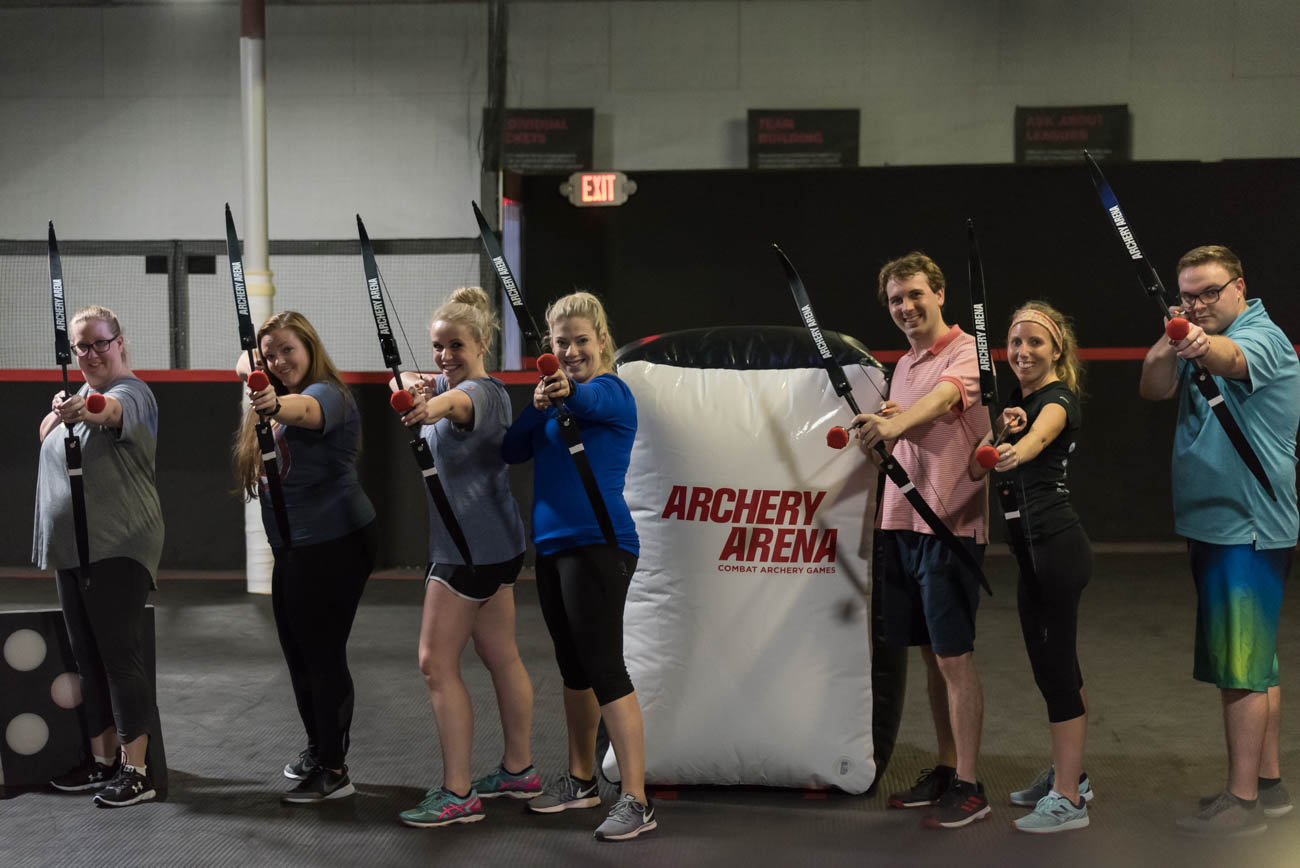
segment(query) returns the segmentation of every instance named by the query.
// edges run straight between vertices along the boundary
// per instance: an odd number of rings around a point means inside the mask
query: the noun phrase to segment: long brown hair
[[[279,329],[288,329],[298,337],[307,351],[309,359],[308,368],[302,383],[302,388],[317,382],[326,382],[337,386],[348,401],[352,400],[350,392],[324,346],[319,335],[306,317],[296,311],[285,311],[273,315],[263,323],[256,336],[259,349],[264,336]],[[257,496],[261,465],[261,451],[257,442],[255,429],[257,415],[250,406],[246,412],[232,449],[233,462],[238,491],[249,502]],[[289,394],[289,390],[270,371],[265,371],[278,396]]]

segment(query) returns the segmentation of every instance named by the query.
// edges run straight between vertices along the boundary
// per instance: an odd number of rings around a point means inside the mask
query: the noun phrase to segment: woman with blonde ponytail
[[[247,498],[260,497],[263,522],[273,553],[272,603],[277,628],[308,745],[282,772],[298,783],[281,797],[288,804],[309,803],[350,796],[355,792],[345,762],[355,695],[346,657],[347,640],[364,587],[375,562],[378,537],[373,506],[360,487],[356,469],[361,423],[356,404],[311,324],[301,313],[287,311],[271,316],[258,331],[259,369],[265,372],[270,385],[254,393],[233,451],[237,482]],[[292,540],[281,539],[265,481],[254,429],[257,414],[271,421]],[[247,355],[241,353],[235,370],[246,382],[250,373]]]
[[[630,389],[613,373],[614,342],[602,303],[589,292],[574,292],[555,301],[545,312],[551,348],[560,363],[559,370],[539,381],[531,405],[525,408],[506,436],[503,454],[509,464],[534,460],[533,538],[537,549],[537,589],[544,619],[551,635],[564,686],[563,697],[568,736],[568,765],[565,773],[528,807],[538,814],[599,806],[600,802],[593,762],[598,725],[603,718],[619,766],[621,795],[594,834],[597,840],[622,842],[657,828],[655,809],[644,792],[645,753],[641,709],[623,657],[623,609],[639,554],[639,539],[623,491],[637,425],[636,404]],[[561,402],[580,427],[583,445],[612,526],[613,540],[607,538],[579,476],[569,446],[561,433],[556,408]]]
[[[418,658],[428,689],[442,751],[443,782],[429,788],[420,805],[399,814],[403,824],[424,828],[479,821],[485,816],[481,799],[497,797],[529,799],[541,794],[540,778],[532,766],[530,742],[533,696],[531,684],[516,647],[514,584],[522,566],[525,547],[524,530],[500,448],[513,413],[504,383],[487,375],[485,362],[494,332],[500,328],[487,293],[476,286],[456,290],[433,314],[430,333],[434,360],[441,373],[427,379],[408,372],[390,388],[407,390],[413,399],[402,420],[408,427],[419,426],[473,564],[467,564],[440,512],[429,497],[429,563],[426,573]],[[475,780],[469,779],[474,713],[460,673],[460,656],[471,638],[494,684],[504,739],[503,757],[497,769]]]
[[[1011,793],[1011,804],[1034,809],[1013,823],[1017,830],[1039,834],[1060,832],[1089,826],[1087,803],[1094,797],[1090,781],[1082,769],[1088,712],[1076,644],[1079,600],[1091,574],[1091,544],[1069,500],[1066,468],[1080,429],[1081,368],[1074,331],[1065,315],[1046,303],[1031,300],[1013,314],[1008,336],[1007,359],[1019,383],[1008,399],[998,426],[1008,434],[997,450],[996,473],[1000,482],[1009,481],[1017,496],[1022,538],[1009,540],[1023,568],[1018,582],[1018,605],[1023,637],[1037,685],[1046,703],[1050,726],[1053,763],[1027,789]],[[972,457],[970,471],[978,478],[988,472]]]

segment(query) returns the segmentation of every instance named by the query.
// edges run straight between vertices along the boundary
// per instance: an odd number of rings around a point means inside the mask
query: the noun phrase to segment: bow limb
[[[83,456],[80,439],[70,426],[65,426],[64,451],[73,510],[75,543],[84,586],[89,587],[91,570],[88,534],[88,522],[83,479]],[[48,252],[55,339],[56,362],[62,369],[63,392],[65,399],[69,396],[68,367],[71,363],[71,348],[68,336],[66,305],[60,255],[52,219],[48,227]]]
[[[968,219],[968,276],[971,299],[973,332],[975,338],[980,381],[981,399],[989,414],[991,435],[999,429],[1000,401],[988,333],[987,293],[978,243],[973,221]],[[1007,530],[1008,539],[1019,563],[1022,575],[1029,579],[1036,578],[1036,560],[1029,532],[1029,514],[1025,507],[1026,495],[1018,471],[1010,471],[996,478],[995,490]]]

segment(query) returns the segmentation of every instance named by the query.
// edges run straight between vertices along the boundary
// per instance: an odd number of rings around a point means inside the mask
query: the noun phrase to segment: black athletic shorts
[[[425,582],[438,581],[458,596],[468,600],[484,602],[491,598],[500,587],[514,584],[521,570],[525,555],[521,553],[509,561],[470,567],[460,564],[431,563],[426,572]]]

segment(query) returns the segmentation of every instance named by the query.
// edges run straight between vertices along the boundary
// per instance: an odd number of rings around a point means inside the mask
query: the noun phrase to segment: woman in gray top
[[[313,326],[302,314],[286,310],[269,318],[258,331],[259,367],[263,368],[270,385],[250,393],[250,404],[234,450],[237,479],[246,496],[261,498],[263,524],[273,551],[272,600],[275,622],[308,746],[284,768],[284,776],[299,782],[281,797],[288,804],[303,804],[348,797],[355,793],[345,764],[356,695],[347,660],[347,642],[364,588],[375,563],[378,539],[374,508],[360,486],[355,467],[361,430],[358,408]],[[271,421],[291,539],[281,539],[263,472],[261,453],[254,431],[254,413]],[[249,380],[248,357],[241,353],[235,372]]]
[[[72,346],[87,383],[74,395],[56,394],[38,430],[41,443],[32,558],[40,569],[55,569],[58,591],[80,679],[85,719],[92,736],[89,763],[52,781],[56,788],[67,791],[96,791],[95,802],[107,807],[126,806],[153,799],[165,783],[152,777],[145,758],[151,729],[155,724],[153,682],[146,671],[143,635],[146,599],[154,583],[163,540],[163,520],[154,480],[158,411],[152,391],[130,371],[120,323],[109,309],[95,305],[76,312],[70,325]],[[72,499],[61,436],[50,436],[66,425],[81,439],[91,576],[81,575],[73,528]],[[93,394],[102,396],[102,409],[91,413],[86,400]]]
[[[442,373],[431,379],[404,373],[402,385],[414,399],[402,418],[407,427],[420,425],[456,522],[460,527],[473,564],[468,566],[430,497],[430,551],[419,645],[419,665],[428,686],[442,749],[443,782],[430,788],[421,804],[399,815],[408,826],[429,827],[476,821],[484,816],[481,799],[502,796],[527,800],[541,793],[540,778],[531,765],[532,686],[516,647],[513,585],[521,569],[525,547],[524,531],[500,449],[513,414],[504,384],[486,374],[484,361],[494,330],[500,329],[487,294],[480,287],[460,288],[434,314],[430,330],[434,359]],[[470,761],[473,724],[470,699],[459,670],[460,655],[471,637],[493,680],[504,737],[503,760],[496,770],[471,782]]]

